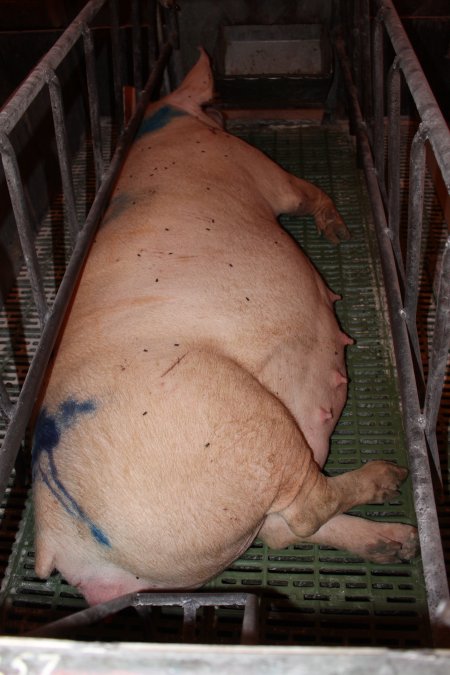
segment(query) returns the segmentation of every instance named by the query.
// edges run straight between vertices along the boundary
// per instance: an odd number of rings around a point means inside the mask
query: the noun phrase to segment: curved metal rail
[[[440,625],[438,606],[449,599],[449,592],[431,472],[441,475],[436,436],[436,424],[444,381],[450,340],[450,237],[446,239],[441,262],[434,285],[437,290],[435,323],[426,378],[420,354],[416,312],[418,301],[425,172],[425,143],[429,144],[441,173],[446,190],[450,194],[450,133],[391,0],[376,0],[377,12],[371,23],[369,16],[369,3],[364,0],[358,7],[359,13],[354,52],[359,55],[359,63],[353,64],[357,70],[361,63],[372,63],[373,71],[365,74],[371,91],[360,96],[353,81],[352,65],[347,54],[343,34],[337,36],[336,46],[350,102],[350,107],[372,204],[388,303],[398,372],[405,430],[410,458],[411,472],[431,621],[437,642]],[[415,103],[420,120],[410,151],[406,260],[404,263],[400,238],[400,141],[401,85],[400,74]],[[384,42],[388,38],[395,54],[393,61],[385,77]],[[372,40],[367,39],[371,28]],[[359,100],[364,101],[363,110]]]

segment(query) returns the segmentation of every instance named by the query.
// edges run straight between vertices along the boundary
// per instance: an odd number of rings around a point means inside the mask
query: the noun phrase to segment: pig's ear
[[[195,106],[200,108],[213,99],[214,91],[214,82],[208,55],[202,47],[199,47],[200,52],[200,56],[197,62],[187,75],[181,84],[169,97],[175,104],[181,107],[191,108]]]

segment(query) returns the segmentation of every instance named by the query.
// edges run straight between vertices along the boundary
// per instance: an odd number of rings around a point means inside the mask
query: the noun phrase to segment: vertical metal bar
[[[95,61],[95,51],[92,33],[89,27],[85,25],[83,29],[84,46],[85,52],[87,82],[91,128],[93,147],[96,182],[97,190],[100,185],[104,170],[104,166],[102,152],[102,146],[100,122],[100,110],[98,96],[98,92]]]
[[[374,22],[373,31],[373,93],[374,115],[373,148],[374,159],[379,181],[381,188],[385,182],[384,157],[384,89],[383,85],[384,77],[383,31],[382,16],[381,10],[377,15]]]
[[[368,120],[372,120],[373,115],[372,104],[372,88],[371,65],[370,21],[370,0],[362,0],[361,15],[361,49],[362,67],[364,74],[363,87],[362,89],[363,93],[362,104],[365,117]]]
[[[397,261],[397,265],[403,281],[404,281],[404,265],[399,236],[400,224],[400,109],[401,105],[400,80],[400,71],[398,65],[398,60],[395,59],[389,71],[387,83],[388,91],[388,209],[388,224],[390,231],[393,249]]]
[[[12,414],[13,407],[14,407],[10,399],[9,394],[5,385],[2,378],[0,376],[0,411],[2,415],[6,418],[10,418]]]
[[[361,49],[362,44],[360,31],[361,31],[361,0],[355,0],[353,3],[353,18],[352,16],[353,23],[352,27],[353,41],[352,59],[354,76],[356,85],[358,92],[362,91],[361,82],[362,78],[361,69],[362,64]]]
[[[444,382],[450,344],[450,237],[447,238],[441,262],[440,279],[437,301],[435,324],[430,354],[427,386],[425,398],[424,412],[427,436],[435,432]],[[435,463],[439,464],[439,459],[434,457]]]
[[[176,88],[181,82],[183,78],[183,69],[181,61],[179,34],[178,28],[177,7],[176,3],[172,3],[168,8],[164,9],[165,20],[168,38],[173,48],[172,60],[170,64],[170,72],[169,72],[172,88]]]
[[[170,44],[172,48],[172,46],[168,37],[166,27],[164,21],[164,15],[162,6],[159,1],[156,4],[156,23],[158,43]],[[171,90],[171,86],[169,74],[169,70],[168,66],[164,69],[163,78],[163,85],[162,89],[165,94],[169,94]]]
[[[48,310],[39,263],[33,243],[33,232],[18,164],[14,149],[8,137],[0,132],[0,150],[6,179],[25,261],[30,279],[31,287],[41,326],[44,325]]]
[[[416,320],[419,286],[419,277],[421,253],[421,243],[423,214],[425,167],[425,145],[426,135],[422,123],[418,129],[411,145],[410,156],[409,181],[408,224],[407,232],[408,236],[406,258],[406,279],[404,308],[402,316],[406,321],[417,365],[424,381],[422,361],[417,331]]]
[[[157,41],[157,29],[156,31],[157,13],[156,0],[149,0],[148,5],[149,18],[148,37],[148,62],[149,72],[153,69],[154,65],[157,55],[157,50],[158,46]]]
[[[254,644],[258,644],[259,631],[258,628],[258,609],[259,601],[256,595],[249,594],[246,598],[241,633],[241,644],[251,645]]]
[[[113,76],[114,95],[116,119],[120,130],[123,128],[124,118],[122,91],[122,55],[120,45],[119,21],[117,0],[110,0],[111,32],[111,46],[112,54]]]
[[[55,72],[49,69],[46,73],[46,79],[48,84],[53,115],[56,141],[63,189],[64,201],[72,243],[74,243],[79,231],[76,209],[72,172],[69,158],[69,147],[63,105],[60,82]]]
[[[194,600],[187,600],[182,603],[183,609],[183,627],[182,636],[183,642],[194,642],[195,637],[196,615],[197,615],[198,603]]]
[[[142,40],[140,24],[139,0],[132,0],[131,7],[132,31],[133,53],[133,71],[134,81],[133,83],[136,89],[137,94],[137,98],[139,98],[143,87],[142,82],[142,55],[141,44]]]

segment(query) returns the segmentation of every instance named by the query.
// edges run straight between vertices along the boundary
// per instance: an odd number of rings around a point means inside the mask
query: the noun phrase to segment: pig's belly
[[[281,341],[296,335],[303,339],[308,354],[321,322],[321,312],[328,313],[328,299],[326,287],[306,257],[272,218],[265,218],[250,231],[222,223],[214,223],[217,230],[213,244],[192,237],[188,224],[184,230],[178,227],[177,236],[167,240],[151,230],[130,236],[104,232],[105,241],[98,237],[98,249],[94,247],[87,264],[65,332],[60,352],[68,351],[75,354],[80,344],[95,341],[96,346],[104,346],[108,353],[125,354],[132,360],[142,357],[138,349],[153,349],[157,359],[172,359],[193,343],[211,345],[256,371],[269,352]],[[171,233],[174,226],[171,221],[167,227]]]

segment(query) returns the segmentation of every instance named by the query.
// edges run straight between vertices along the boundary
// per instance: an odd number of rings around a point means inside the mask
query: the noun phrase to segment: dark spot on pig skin
[[[249,301],[250,301],[249,297],[246,297],[246,300]]]
[[[145,411],[141,414],[144,416],[146,416],[148,413],[148,411]]]
[[[174,343],[174,346],[178,347],[179,345],[180,347],[180,343]]]
[[[155,280],[155,283],[158,283],[159,281],[159,280],[157,277]]]
[[[59,405],[55,414],[49,414],[46,408],[42,408],[38,417],[34,437],[32,453],[33,480],[42,480],[52,494],[68,514],[81,520],[89,529],[94,539],[104,546],[111,547],[111,543],[106,535],[90,518],[66,488],[60,477],[54,456],[61,439],[62,434],[77,423],[82,416],[95,413],[97,408],[96,402],[91,398],[84,401],[78,401],[73,398],[68,398]]]
[[[208,442],[205,444],[205,448],[208,448],[210,446],[210,442]]]

